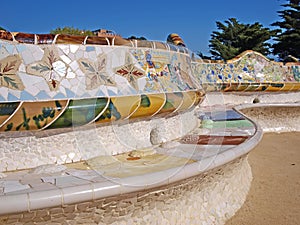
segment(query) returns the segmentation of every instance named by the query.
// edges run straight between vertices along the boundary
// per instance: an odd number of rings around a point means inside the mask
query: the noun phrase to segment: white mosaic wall
[[[0,138],[0,172],[9,171],[20,169],[31,168],[41,165],[50,164],[61,164],[75,162],[101,155],[108,155],[126,152],[136,149],[140,149],[150,147],[154,144],[165,142],[178,138],[186,134],[198,126],[198,120],[194,115],[194,111],[185,113],[177,115],[166,119],[161,118],[119,125],[112,125],[101,127],[92,127],[89,129],[78,128],[64,133],[54,135],[47,131],[40,133],[40,136],[33,136],[5,138]],[[155,137],[151,144],[150,134],[155,133]]]
[[[159,187],[147,192],[130,193],[122,196],[118,196],[70,205],[66,205],[63,207],[51,208],[40,210],[35,210],[18,214],[1,216],[0,223],[11,224],[26,224],[30,223],[38,225],[51,224],[64,224],[71,225],[80,224],[99,225],[114,224],[112,225],[152,224],[175,225],[175,224],[204,225],[222,225],[243,205],[251,185],[252,177],[251,168],[246,158],[242,158],[216,169],[215,169],[204,175],[202,174],[198,176],[172,184],[168,186]]]

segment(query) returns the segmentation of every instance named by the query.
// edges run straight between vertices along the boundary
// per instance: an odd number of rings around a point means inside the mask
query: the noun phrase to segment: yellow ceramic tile
[[[154,115],[160,111],[165,104],[166,102],[166,96],[164,93],[161,93],[157,94],[152,94],[142,95],[141,98],[141,104],[140,104],[138,109],[130,116],[130,119],[133,119],[143,117],[150,117]]]
[[[128,118],[128,117],[136,111],[139,106],[141,101],[141,97],[139,96],[124,96],[120,97],[115,97],[111,98],[108,105],[106,109],[96,121],[96,123],[106,123],[119,120]]]
[[[162,109],[161,109],[157,115],[162,115],[169,114],[175,111],[182,105],[183,101],[183,94],[180,92],[176,92],[178,93],[166,93],[166,102]]]
[[[15,113],[18,108],[20,104],[21,103],[17,102],[15,103],[1,103],[0,106],[0,127],[4,126],[5,121],[6,121]]]
[[[194,106],[195,103],[197,99],[198,98],[197,93],[196,91],[191,91],[187,92],[182,92],[183,94],[183,102],[182,104],[177,111],[177,112],[181,112],[189,109],[193,106]]]
[[[67,100],[62,100],[58,101],[36,102],[24,102],[18,109],[15,113],[0,129],[0,131],[17,131],[34,130],[38,130],[43,128],[47,126],[57,119],[66,106],[67,104]]]

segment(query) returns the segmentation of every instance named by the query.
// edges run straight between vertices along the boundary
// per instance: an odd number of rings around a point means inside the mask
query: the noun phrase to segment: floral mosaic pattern
[[[2,87],[6,87],[11,89],[22,90],[24,89],[24,86],[21,80],[17,74],[18,71],[21,63],[21,57],[18,55],[12,55],[0,60],[0,86]]]
[[[98,87],[101,85],[112,86],[116,86],[116,84],[114,80],[108,75],[106,67],[107,61],[107,57],[102,54],[98,56],[97,61],[93,62],[87,59],[81,59],[79,60],[79,64],[81,69],[84,73],[86,77],[86,86],[87,90],[93,89]]]
[[[39,76],[43,77],[46,80],[51,91],[57,90],[58,87],[61,80],[67,76],[67,74],[73,73],[72,71],[60,58],[56,48],[45,48],[44,53],[44,55],[41,61],[33,63],[27,66],[26,70],[28,74]]]
[[[192,81],[190,76],[192,72],[190,66],[191,62],[189,57],[174,53],[170,54],[170,53],[163,52],[152,50],[132,50],[131,52],[134,57],[145,72],[147,82],[143,90],[147,92],[160,91],[174,91],[187,90],[195,88],[195,82]]]
[[[124,66],[118,67],[114,69],[115,73],[124,77],[125,77],[132,87],[136,89],[137,90],[139,89],[137,83],[137,79],[145,76],[145,74],[143,70],[133,62],[133,60],[129,54],[127,54],[126,57],[126,62]]]

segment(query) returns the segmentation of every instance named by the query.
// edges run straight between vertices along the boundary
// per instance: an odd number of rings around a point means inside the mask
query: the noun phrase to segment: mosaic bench
[[[228,100],[231,104],[236,103],[234,96],[240,97],[246,93],[259,93],[265,97],[270,91],[279,94],[299,91],[299,63],[282,64],[273,62],[256,52],[248,51],[229,62],[205,62],[199,59],[177,39],[173,44],[154,41],[129,40],[116,36],[98,37],[40,34],[13,33],[0,31],[0,138],[0,222],[6,223],[27,222],[43,223],[54,222],[70,224],[75,221],[91,224],[155,222],[174,224],[172,220],[182,223],[201,218],[207,222],[225,221],[241,206],[249,189],[251,181],[251,170],[246,159],[247,154],[261,139],[262,131],[257,124],[214,95],[230,92]],[[209,104],[210,95],[218,104]],[[233,204],[222,205],[226,200]]]

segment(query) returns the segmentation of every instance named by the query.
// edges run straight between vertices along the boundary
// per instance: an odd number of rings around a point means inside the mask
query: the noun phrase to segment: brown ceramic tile
[[[84,40],[85,40],[86,36],[80,36],[66,35],[60,34],[57,38],[56,42],[54,43],[59,44],[83,44]]]
[[[37,37],[37,44],[52,44],[55,36],[54,34],[38,34]]]
[[[1,29],[0,34],[0,39],[8,40],[12,41],[13,39],[13,37],[11,33],[10,32],[2,31]]]
[[[155,42],[154,44],[156,49],[161,49],[166,50],[167,48],[166,44],[161,42]]]
[[[88,37],[86,41],[86,44],[90,44],[103,45],[108,45],[107,41],[105,37],[98,37],[94,36],[96,37],[92,36],[94,37]]]
[[[242,143],[248,139],[250,137],[248,136],[219,136],[201,135],[189,135],[182,138],[180,142],[184,144],[189,144],[208,145],[238,145]]]
[[[115,45],[122,46],[120,45],[127,46],[132,46],[131,42],[128,40],[118,36],[116,36],[114,40],[114,45]]]
[[[154,48],[153,47],[153,46],[151,42],[150,41],[142,40],[137,40],[137,47]]]
[[[35,35],[33,34],[22,33],[18,33],[14,35],[15,40],[16,40],[20,43],[25,43],[34,44],[35,42]]]

